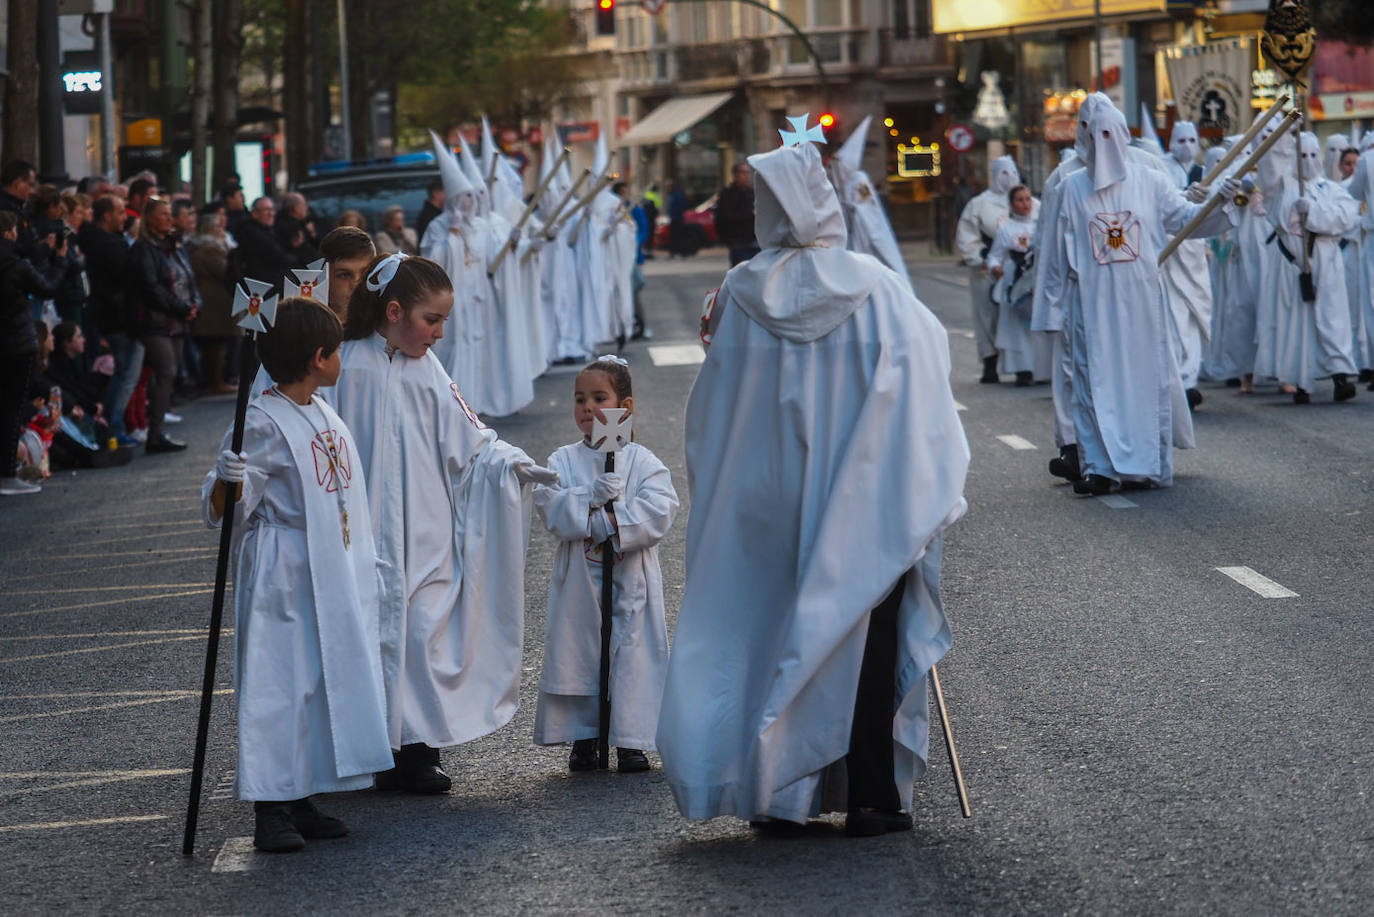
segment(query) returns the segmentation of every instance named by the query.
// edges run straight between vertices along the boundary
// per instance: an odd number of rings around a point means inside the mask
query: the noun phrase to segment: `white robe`
[[[579,311],[580,298],[576,255],[569,243],[573,226],[565,224],[539,254],[542,269],[541,286],[548,346],[548,362],[552,363],[560,360],[589,358],[593,351],[584,348]]]
[[[1073,369],[1070,324],[1064,321],[1065,311],[1077,307],[1072,305],[1078,294],[1077,275],[1062,270],[1055,272],[1060,280],[1055,285],[1049,282],[1048,264],[1057,256],[1056,246],[1041,246],[1035,262],[1035,279],[1030,327],[1033,332],[1047,332],[1051,338],[1051,387],[1056,445],[1061,447],[1075,445],[1077,441],[1073,420]],[[1057,226],[1062,185],[1067,176],[1085,168],[1081,159],[1076,156],[1058,164],[1044,184],[1041,210],[1036,220],[1037,234],[1042,234],[1044,226]]]
[[[450,377],[457,382],[467,402],[476,412],[491,414],[496,406],[498,384],[492,372],[492,350],[495,346],[493,290],[486,271],[494,252],[488,222],[481,218],[463,219],[450,208],[434,218],[427,227],[421,246],[422,255],[439,263],[449,276],[454,288],[454,307],[446,323],[445,336],[433,349]]]
[[[602,545],[591,536],[610,530],[604,509],[591,510],[591,485],[604,469],[605,456],[580,441],[557,450],[547,464],[560,475],[560,485],[536,487],[533,502],[543,524],[558,539],[549,598],[544,657],[535,719],[534,742],[543,746],[599,736]],[[657,545],[671,528],[679,503],[667,468],[648,449],[633,443],[616,455],[615,471],[625,480],[625,495],[612,506],[618,523],[613,583],[610,689],[611,705],[610,746],[652,750],[669,659],[662,578]]]
[[[638,249],[636,225],[628,210],[618,209],[614,220],[610,225],[610,235],[606,243],[606,259],[608,274],[608,301],[610,309],[609,339],[630,335],[634,325],[634,292],[632,281]]]
[[[1225,265],[1224,298],[1213,305],[1223,311],[1218,365],[1230,376],[1242,376],[1253,373],[1256,359],[1257,311],[1264,268],[1273,248],[1265,243],[1271,231],[1262,191],[1257,187],[1248,194],[1248,203],[1243,207],[1237,207],[1237,224],[1231,235],[1233,242]]]
[[[1368,149],[1361,153],[1349,185],[1349,193],[1362,207],[1358,226],[1360,237],[1358,254],[1360,266],[1356,288],[1363,317],[1364,339],[1364,351],[1369,362],[1374,365],[1374,149]]]
[[[1300,290],[1301,254],[1304,233],[1302,223],[1292,208],[1299,195],[1296,176],[1284,178],[1282,194],[1275,203],[1278,231],[1270,249],[1264,285],[1276,296],[1274,368],[1277,377],[1310,392],[1316,379],[1357,372],[1352,352],[1353,337],[1343,258],[1339,247],[1340,237],[1358,223],[1359,206],[1339,184],[1323,179],[1305,181],[1303,194],[1310,202],[1306,233],[1314,236],[1310,265],[1317,292],[1316,304],[1304,303]],[[1290,262],[1279,249],[1280,240],[1297,263]]]
[[[1050,379],[1050,339],[1045,335],[1031,330],[1030,315],[1017,315],[1010,294],[1017,270],[1016,256],[1029,257],[1036,248],[1036,223],[1033,217],[1019,217],[1012,215],[998,230],[986,260],[989,271],[996,267],[1004,272],[994,283],[992,297],[999,310],[995,342],[1001,355],[1000,370],[1007,373],[1031,372],[1038,381]]]
[[[533,381],[543,370],[542,362],[536,367],[532,362],[529,341],[533,334],[530,319],[530,301],[523,286],[524,274],[519,261],[530,245],[527,239],[521,239],[513,251],[508,251],[494,277],[490,278],[493,302],[489,315],[491,321],[486,350],[488,380],[485,413],[495,417],[510,416],[534,401]],[[513,227],[502,215],[493,212],[486,219],[493,262],[503,246],[508,247]]]
[[[910,274],[901,253],[894,231],[866,173],[859,170],[848,177],[842,195],[849,230],[848,247],[851,251],[874,256],[887,267],[911,282]]]
[[[1196,388],[1203,358],[1210,341],[1213,305],[1212,291],[1207,256],[1208,241],[1200,238],[1191,238],[1181,243],[1170,258],[1160,268],[1160,281],[1170,320],[1169,324],[1175,357],[1184,388]],[[1167,172],[1180,191],[1189,185],[1188,171],[1171,155],[1164,160]]]
[[[583,355],[590,355],[596,351],[598,344],[614,338],[611,302],[610,269],[608,262],[607,241],[603,238],[608,228],[618,199],[608,191],[604,191],[578,213],[572,223],[576,241],[572,246],[576,267],[577,296],[576,337]]]
[[[893,738],[897,790],[903,807],[910,808],[913,780],[926,770],[929,723],[926,676],[952,642],[939,597],[939,535],[963,513],[968,450],[950,389],[947,333],[902,278],[870,257],[846,251],[842,217],[813,146],[804,144],[755,157],[761,253],[730,271],[716,299],[717,328],[686,408],[687,459],[693,504],[687,536],[687,576],[657,735],[665,773],[681,813],[690,818],[770,816],[799,822],[825,808],[845,807],[843,786],[822,798],[822,779],[848,752],[857,685],[871,612],[909,570],[900,608]],[[785,202],[788,229],[765,225],[765,173],[776,165],[806,168],[806,187]],[[784,191],[803,179],[775,178]]]
[[[969,269],[970,309],[978,355],[981,360],[996,355],[995,332],[997,308],[990,298],[994,279],[985,269],[985,260],[998,229],[1009,218],[1010,208],[1008,197],[989,188],[972,198],[961,213],[956,228],[955,244],[963,262]],[[1034,215],[1038,214],[1038,203]]]
[[[326,395],[356,435],[360,464],[369,480],[373,523],[381,571],[380,611],[382,656],[392,746],[421,743],[434,747],[453,746],[493,732],[512,719],[518,704],[524,617],[524,563],[530,517],[528,495],[515,477],[514,466],[531,461],[524,452],[501,441],[477,418],[432,352],[417,360],[398,352],[388,360],[384,338],[378,336],[343,342],[341,379]]]
[[[1192,427],[1169,335],[1168,318],[1158,279],[1157,256],[1169,233],[1178,231],[1198,211],[1164,174],[1132,164],[1125,179],[1096,192],[1088,169],[1069,174],[1062,186],[1058,221],[1045,238],[1046,270],[1043,281],[1051,291],[1062,291],[1069,277],[1076,276],[1080,296],[1073,298],[1074,419],[1084,472],[1117,479],[1129,477],[1167,485],[1172,483],[1172,444],[1185,449],[1193,446]],[[1230,204],[1217,209],[1194,234],[1214,233],[1230,226]],[[1118,237],[1121,247],[1109,244]]]
[[[317,397],[302,416],[276,392],[258,398],[247,410],[242,450],[248,463],[241,497],[235,505],[233,551],[238,758],[235,779],[239,799],[289,802],[317,793],[364,789],[372,784],[372,774],[393,764],[387,735],[376,604],[378,573],[365,482],[352,439],[344,423]],[[341,477],[349,518],[350,544],[344,547],[337,492]],[[202,489],[206,523],[216,528],[209,501],[218,481],[212,470]],[[343,470],[336,474],[329,466],[324,430],[332,433]],[[225,434],[222,448],[230,448],[232,429]]]

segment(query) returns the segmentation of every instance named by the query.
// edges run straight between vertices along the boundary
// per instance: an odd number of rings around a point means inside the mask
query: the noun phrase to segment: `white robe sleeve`
[[[291,462],[289,452],[282,441],[275,423],[263,412],[250,405],[246,415],[242,454],[247,455],[247,465],[241,494],[236,502],[234,523],[236,532],[241,534],[245,524],[262,499],[269,477],[282,473]],[[219,482],[212,468],[203,482],[202,491],[203,520],[209,528],[220,528],[223,520],[214,516],[210,498]],[[225,432],[221,445],[221,451],[231,448],[233,432],[232,427]]]
[[[982,238],[976,216],[979,197],[975,196],[966,205],[958,221],[956,229],[955,244],[966,266],[975,267],[981,265]]]
[[[546,529],[561,541],[580,541],[590,536],[591,500],[591,486],[587,485],[560,486],[539,485],[532,494],[534,507]],[[561,481],[572,481],[571,470],[567,463],[562,461],[559,453],[555,452],[548,460],[548,467],[558,472]]]
[[[1170,235],[1178,233],[1207,203],[1194,204],[1188,200],[1183,191],[1173,187],[1170,179],[1162,173],[1141,173],[1153,180],[1162,226]],[[1229,201],[1217,208],[1190,234],[1189,238],[1204,238],[1220,234],[1235,226],[1235,204]]]
[[[660,460],[646,449],[637,449],[637,462],[645,465],[642,482],[633,494],[627,494],[624,500],[616,502],[613,507],[617,522],[618,551],[638,551],[654,546],[665,537],[674,520],[679,504],[669,471]]]
[[[1332,182],[1326,182],[1324,189],[1320,186],[1312,189],[1314,193],[1309,196],[1310,209],[1306,219],[1306,230],[1319,235],[1341,236],[1356,226],[1359,218],[1360,206],[1345,189]]]

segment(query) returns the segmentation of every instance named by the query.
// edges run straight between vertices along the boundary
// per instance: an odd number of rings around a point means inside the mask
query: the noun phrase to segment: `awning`
[[[689,129],[715,111],[733,96],[733,91],[673,98],[661,104],[640,121],[615,143],[615,147],[646,146],[666,142],[681,132]]]

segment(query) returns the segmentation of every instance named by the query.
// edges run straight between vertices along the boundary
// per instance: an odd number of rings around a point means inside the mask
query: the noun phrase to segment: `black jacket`
[[[84,255],[90,286],[89,306],[101,331],[105,334],[130,332],[136,330],[126,310],[126,270],[130,249],[122,233],[105,231],[89,221],[78,231],[78,241]]]
[[[741,247],[755,244],[754,191],[750,188],[741,188],[731,184],[721,191],[717,199],[715,218],[715,224],[719,240],[728,247]]]
[[[244,273],[246,277],[272,284],[274,289],[279,290],[284,275],[289,269],[303,267],[304,263],[281,245],[273,229],[251,219],[244,223],[236,235]]]
[[[27,259],[42,272],[46,272],[52,252],[41,240],[27,210],[25,202],[5,191],[0,190],[0,210],[7,210],[15,213],[19,220],[18,237],[15,247],[19,255]]]
[[[415,226],[417,240],[423,241],[425,231],[429,223],[442,212],[442,208],[436,206],[430,201],[426,199],[419,213]]]
[[[61,276],[61,266],[43,273],[19,255],[13,242],[0,238],[0,352],[8,356],[28,356],[37,352],[38,347],[30,305],[29,295],[44,299],[54,298],[56,292],[56,285]]]
[[[136,323],[137,332],[141,335],[168,335],[172,333],[172,320],[188,318],[192,306],[176,295],[172,285],[171,266],[168,256],[159,244],[146,238],[140,238],[130,249],[126,277],[126,289],[127,305]]]
[[[96,416],[102,397],[100,386],[84,368],[80,355],[74,359],[68,356],[59,348],[51,354],[46,376],[63,389],[63,413],[70,413],[73,407],[79,406],[91,417]]]

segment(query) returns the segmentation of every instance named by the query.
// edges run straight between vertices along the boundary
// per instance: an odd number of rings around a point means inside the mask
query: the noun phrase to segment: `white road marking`
[[[1298,597],[1299,594],[1264,576],[1248,566],[1229,566],[1214,568],[1219,572],[1239,583],[1262,597],[1269,598],[1285,598]]]
[[[164,629],[56,634],[40,634],[9,636],[0,636],[0,641],[67,639],[100,638],[138,636],[184,635],[202,633],[208,634],[208,630],[183,628],[179,629]],[[221,632],[229,632],[229,628]]]
[[[1006,435],[998,435],[997,439],[1012,449],[1018,451],[1035,450],[1036,446],[1027,440],[1017,435],[1011,434]]]
[[[53,710],[0,717],[0,724],[30,720],[53,718],[77,714],[127,708],[174,701],[186,698],[186,694],[177,694],[171,696],[155,697],[63,710]]]
[[[0,790],[0,795],[9,796],[63,789],[96,786],[157,777],[178,776],[189,773],[189,769],[180,768],[176,769],[158,769],[127,771],[91,772],[75,772],[68,774],[57,772],[39,772],[0,774],[0,779],[51,779],[55,777],[72,777],[78,779],[66,779],[59,782],[10,790]]]
[[[1098,501],[1103,504],[1114,510],[1138,508],[1138,504],[1125,497],[1118,495],[1105,495],[1098,497]]]
[[[40,660],[72,655],[88,654],[133,647],[154,645],[205,639],[200,633],[190,636],[170,637],[148,640],[132,641],[116,644],[53,651],[42,653],[19,656],[5,657],[0,658],[0,663]]]
[[[210,800],[220,801],[232,798],[236,773],[235,769],[231,769],[224,773],[220,778],[210,795]]]
[[[167,593],[148,596],[124,597],[115,599],[47,608],[43,608],[0,613],[0,618],[37,615],[61,611],[81,610],[112,605],[130,605],[153,600],[211,594],[215,590],[211,588],[183,592]],[[233,584],[228,584],[231,589]]]
[[[704,361],[705,353],[700,344],[694,343],[680,344],[651,345],[648,349],[651,359],[655,366],[675,366],[698,365]]]
[[[963,412],[968,410],[967,406],[956,400],[954,403],[955,405],[956,411]]]
[[[214,586],[212,582],[192,583],[148,584],[95,587],[74,587],[52,588],[36,590],[10,591],[8,595],[35,595],[94,592],[133,591],[151,589],[175,589]]]
[[[34,830],[47,830],[82,827],[104,826],[166,820],[168,815],[138,815],[105,818],[47,822],[39,822],[10,825],[0,825],[0,832],[8,832]]]
[[[158,533],[136,535],[125,535],[112,538],[73,543],[71,547],[91,547],[99,545],[115,543],[124,543],[155,538],[169,538],[201,534],[213,531],[202,525]],[[204,551],[204,545],[199,549]],[[214,541],[218,541],[217,535]],[[144,482],[140,482],[141,487]]]
[[[217,556],[217,551],[202,549],[198,554],[182,556],[170,557],[136,563],[119,563],[104,565],[82,567],[83,574],[114,569],[125,570],[129,569],[176,563],[186,563],[213,558]],[[34,573],[11,577],[11,581],[19,581],[44,578],[51,578],[52,574],[50,570],[44,570]]]
[[[224,873],[245,872],[251,870],[260,862],[254,849],[252,837],[245,836],[226,839],[211,868],[211,873]]]

